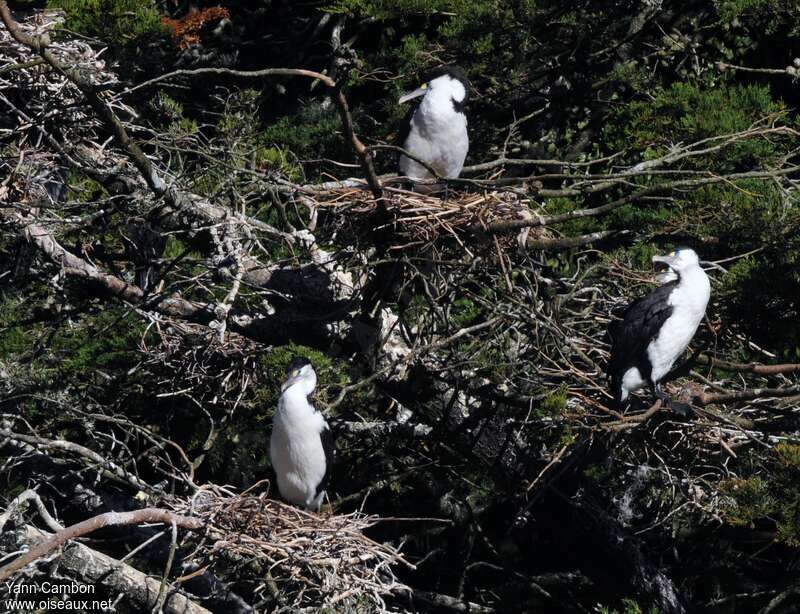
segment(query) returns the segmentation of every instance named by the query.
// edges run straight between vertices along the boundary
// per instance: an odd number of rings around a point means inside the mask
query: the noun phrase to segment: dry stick
[[[50,538],[8,564],[0,568],[0,582],[4,581],[14,573],[30,563],[39,559],[63,545],[68,541],[107,527],[128,525],[144,523],[159,523],[168,524],[173,523],[177,526],[189,530],[199,530],[205,527],[205,523],[199,519],[179,515],[164,509],[154,508],[145,508],[130,512],[107,512],[70,526],[55,534]]]
[[[729,371],[743,372],[747,372],[764,375],[772,375],[792,373],[800,373],[800,363],[794,363],[767,365],[758,363],[735,363],[722,360],[705,355],[701,355],[696,359],[698,363]]]
[[[160,585],[156,604],[152,609],[153,614],[162,614],[164,604],[168,595],[167,590],[168,578],[173,564],[174,558],[177,548],[177,526],[174,520],[171,523],[171,546]]]
[[[132,303],[139,303],[145,297],[141,289],[101,270],[91,263],[71,253],[61,246],[47,229],[25,219],[0,212],[0,220],[5,219],[16,225],[23,236],[62,268],[63,272],[67,275],[95,283],[111,295]],[[156,298],[150,307],[166,315],[209,321],[214,318],[214,309],[210,305],[186,300],[173,296]]]
[[[145,298],[141,289],[105,272],[68,251],[56,241],[52,234],[41,226],[8,214],[7,210],[0,209],[0,221],[8,220],[17,226],[20,233],[54,262],[59,265],[65,275],[93,283],[110,296],[117,297],[130,303],[139,304]],[[201,323],[206,325],[216,319],[216,305],[187,300],[176,295],[162,295],[152,296],[146,303],[146,308],[169,317]],[[242,319],[242,323],[232,322],[229,328],[252,339],[259,340],[270,338],[275,331],[252,314],[242,313],[253,317]]]
[[[531,249],[552,250],[579,247],[606,239],[630,234],[630,230],[610,231],[599,231],[582,235],[557,238],[546,238],[528,239],[525,246]]]
[[[634,427],[644,422],[657,413],[664,403],[658,398],[649,409],[642,413],[630,416],[626,416],[621,420],[602,424],[601,429],[621,430]]]
[[[39,496],[37,492],[31,489],[27,489],[11,501],[6,511],[0,515],[0,534],[2,534],[3,527],[10,517],[18,510],[23,507],[27,507],[29,500],[34,502],[41,516],[50,529],[56,531],[62,530],[64,527],[53,518],[48,511]]]
[[[748,401],[765,398],[776,397],[789,397],[800,393],[800,386],[785,388],[757,388],[734,392],[713,394],[703,392],[693,396],[692,401],[704,406],[712,404],[742,401]]]
[[[788,75],[795,79],[798,77],[799,70],[795,72],[788,69],[790,68],[794,69],[794,67],[788,67],[785,69],[757,68],[747,67],[730,64],[723,62],[716,62],[717,69],[723,72],[729,70],[761,74],[780,75]]]

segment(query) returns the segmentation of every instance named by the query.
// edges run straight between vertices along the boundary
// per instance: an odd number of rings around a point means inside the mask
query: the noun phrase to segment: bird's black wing
[[[669,296],[678,284],[677,279],[661,286],[649,294],[634,301],[625,311],[621,321],[613,322],[609,328],[612,350],[607,372],[612,378],[621,376],[629,367],[636,366],[644,377],[649,377],[649,369],[647,365],[642,364],[646,359],[647,347],[657,335],[664,323],[672,313],[673,308],[669,303]]]
[[[332,465],[334,461],[335,451],[335,440],[333,432],[327,423],[320,434],[320,437],[325,456],[326,464],[325,474],[316,489],[315,496],[326,489],[329,482],[332,471]]]

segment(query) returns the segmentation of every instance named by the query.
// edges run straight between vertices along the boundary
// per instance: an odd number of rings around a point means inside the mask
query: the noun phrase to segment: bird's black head
[[[399,102],[402,104],[420,96],[424,96],[434,92],[439,98],[450,99],[456,112],[463,113],[469,97],[469,82],[464,72],[460,67],[453,65],[445,65],[433,69],[424,74],[422,84],[419,88],[400,97]]]
[[[454,65],[443,65],[430,70],[424,75],[424,83],[429,84],[434,80],[442,76],[446,76],[461,83],[464,90],[464,97],[460,100],[453,99],[453,104],[457,112],[463,112],[465,106],[469,99],[470,84],[465,72],[460,66]]]
[[[306,365],[312,365],[311,361],[307,358],[302,356],[297,356],[286,366],[285,372],[287,376],[291,374],[300,369]]]

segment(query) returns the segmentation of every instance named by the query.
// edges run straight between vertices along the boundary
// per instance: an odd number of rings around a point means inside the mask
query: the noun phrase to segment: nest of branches
[[[194,557],[240,563],[236,568],[252,571],[253,592],[278,601],[288,612],[312,604],[330,607],[345,603],[351,598],[367,601],[385,611],[384,596],[408,590],[395,576],[392,566],[403,565],[413,568],[403,557],[397,548],[374,541],[363,532],[380,522],[380,518],[357,512],[339,515],[310,513],[268,498],[266,493],[256,495],[249,491],[238,495],[205,487],[177,511],[202,519],[207,529],[206,537],[197,544]]]
[[[499,244],[506,248],[524,243],[534,231],[538,236],[549,231],[540,227],[514,235],[496,235],[488,240],[480,240],[491,223],[503,221],[533,219],[536,215],[515,191],[499,190],[457,191],[450,188],[438,194],[426,194],[391,188],[386,189],[384,198],[377,199],[368,191],[358,188],[342,188],[325,192],[315,197],[314,204],[319,210],[334,213],[341,233],[356,236],[369,236],[386,229],[391,232],[390,251],[413,251],[446,243],[454,243],[470,253],[496,250]]]

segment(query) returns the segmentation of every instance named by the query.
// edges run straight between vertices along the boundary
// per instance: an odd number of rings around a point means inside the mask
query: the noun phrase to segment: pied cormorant
[[[672,279],[648,295],[633,302],[624,313],[622,321],[613,322],[609,329],[612,346],[608,371],[615,403],[619,409],[631,393],[648,384],[655,396],[680,413],[691,414],[689,406],[673,402],[661,389],[660,383],[690,343],[705,313],[710,296],[710,283],[694,250],[682,247],[666,256],[654,256],[652,260],[669,268]]]
[[[311,405],[308,398],[313,392],[317,383],[317,376],[309,359],[300,357],[293,360],[286,369],[287,378],[283,384],[277,411],[274,417],[270,445],[271,462],[276,473],[278,489],[283,498],[293,504],[318,511],[325,496],[325,487],[332,458],[332,440],[329,427],[323,415]]]
[[[465,107],[468,97],[469,84],[462,69],[456,66],[442,66],[428,73],[422,86],[411,92],[405,94],[398,100],[401,104],[420,96],[422,100],[416,108],[411,110],[404,121],[399,141],[404,149],[427,164],[443,178],[457,178],[461,172],[469,147]],[[404,155],[400,155],[399,166],[401,175],[414,179],[430,180],[434,177],[423,165]],[[437,188],[426,190],[421,183],[416,186],[421,191],[431,191]]]

